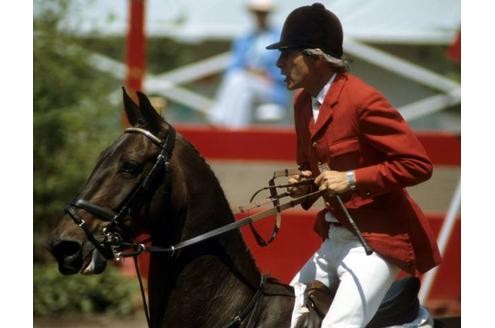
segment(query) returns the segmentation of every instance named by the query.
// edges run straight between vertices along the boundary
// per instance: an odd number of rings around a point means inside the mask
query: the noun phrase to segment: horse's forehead
[[[124,134],[116,141],[112,148],[112,153],[117,154],[124,154],[137,155],[135,156],[141,155],[141,156],[146,154],[154,150],[153,144],[146,139],[146,137],[138,135],[134,135]]]

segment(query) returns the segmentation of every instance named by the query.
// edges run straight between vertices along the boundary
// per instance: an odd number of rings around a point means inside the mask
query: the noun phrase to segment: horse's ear
[[[124,86],[123,88],[122,86],[123,94],[123,98],[124,106],[127,116],[128,120],[132,127],[133,126],[134,126],[141,116],[140,111],[138,106],[131,98],[127,93]]]
[[[137,93],[141,110],[141,114],[142,114],[144,119],[151,129],[157,131],[159,130],[159,128],[164,121],[162,117],[159,114],[154,108],[146,95],[138,91]]]

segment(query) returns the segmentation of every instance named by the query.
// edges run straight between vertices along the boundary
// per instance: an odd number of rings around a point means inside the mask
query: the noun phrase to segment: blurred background
[[[238,143],[241,135],[266,138],[267,142],[293,129],[291,95],[287,93],[287,104],[275,111],[261,111],[264,101],[254,102],[247,119],[237,127],[211,120],[211,110],[218,99],[221,86],[235,59],[235,41],[255,29],[254,11],[265,11],[270,27],[279,31],[287,15],[294,9],[312,1],[180,0],[34,0],[33,32],[34,64],[34,241],[34,321],[36,327],[96,327],[109,326],[118,319],[121,327],[144,327],[137,282],[130,271],[120,266],[111,266],[104,274],[93,277],[62,277],[44,247],[47,234],[62,214],[64,206],[84,183],[100,151],[119,135],[126,123],[122,116],[121,86],[147,93],[161,114],[196,145],[209,162],[233,205],[245,204],[254,190],[264,185],[275,169],[293,167],[292,149],[279,150],[283,156],[262,156],[245,145],[245,154],[213,153],[207,141],[223,135],[222,142]],[[455,315],[460,313],[460,129],[461,125],[460,86],[460,0],[427,1],[383,0],[327,0],[322,2],[340,18],[344,29],[344,51],[351,64],[349,70],[380,90],[401,113],[420,136],[435,163],[435,171],[431,180],[409,191],[427,212],[441,244],[446,259],[438,271],[423,279],[423,300],[439,315]],[[255,258],[266,256],[253,248]]]

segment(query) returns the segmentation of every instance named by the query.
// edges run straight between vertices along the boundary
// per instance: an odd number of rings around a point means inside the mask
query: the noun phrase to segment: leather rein
[[[251,198],[251,203],[234,210],[234,214],[244,213],[250,210],[267,204],[271,202],[273,207],[191,238],[165,248],[145,245],[148,240],[137,243],[126,242],[123,237],[125,229],[121,221],[127,216],[132,214],[133,205],[139,195],[150,190],[150,185],[160,168],[164,168],[164,183],[168,189],[170,180],[169,173],[170,158],[172,155],[176,137],[176,130],[169,124],[169,131],[164,142],[145,129],[132,127],[125,130],[124,133],[135,133],[142,134],[160,147],[161,151],[150,171],[131,191],[119,207],[115,210],[100,206],[80,198],[75,198],[64,210],[79,227],[83,229],[88,239],[107,260],[119,260],[124,257],[133,257],[135,268],[139,282],[147,323],[151,327],[149,312],[139,268],[137,262],[137,256],[144,252],[167,253],[172,256],[179,250],[242,227],[249,224],[252,232],[260,246],[266,246],[275,239],[281,225],[281,212],[302,203],[307,198],[321,196],[322,191],[316,191],[283,203],[279,202],[282,198],[290,196],[288,192],[278,194],[276,189],[305,184],[312,184],[314,179],[309,179],[293,184],[275,184],[275,178],[284,177],[300,173],[298,169],[276,171],[269,181],[269,186],[256,191]],[[266,277],[262,275],[259,287],[244,309],[238,314],[233,317],[226,327],[236,327],[251,313],[247,327],[254,327],[257,316],[260,310],[260,300],[263,296],[262,290]],[[76,209],[83,210],[98,218],[110,222],[103,230],[103,236],[96,236],[90,229],[83,218],[77,213]],[[270,239],[266,241],[259,235],[252,224],[262,219],[274,215],[276,216],[276,222]],[[261,203],[252,201],[262,190],[269,190],[271,196]]]

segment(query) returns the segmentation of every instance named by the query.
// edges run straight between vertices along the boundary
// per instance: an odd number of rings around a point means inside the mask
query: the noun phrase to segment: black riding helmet
[[[326,53],[336,58],[342,58],[343,54],[343,33],[341,24],[336,15],[327,9],[320,3],[315,3],[310,6],[303,6],[298,8],[291,12],[285,21],[282,31],[280,41],[266,47],[266,49],[303,48],[319,48]]]

